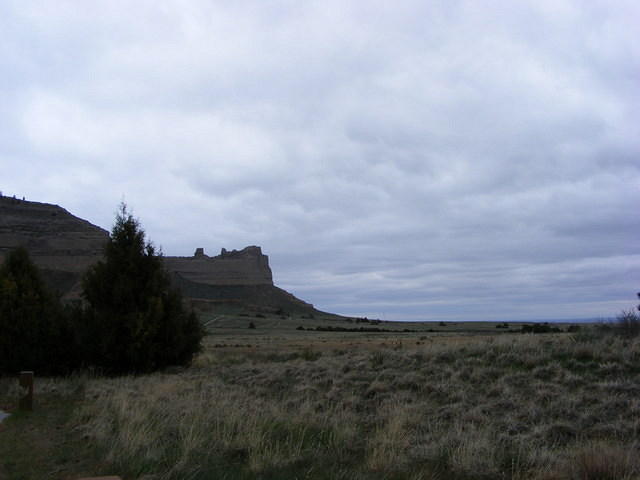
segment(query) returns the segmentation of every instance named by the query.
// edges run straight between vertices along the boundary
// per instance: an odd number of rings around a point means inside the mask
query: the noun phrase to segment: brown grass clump
[[[567,458],[557,466],[556,470],[545,473],[540,479],[547,480],[632,480],[640,478],[640,458],[637,446],[632,446],[596,441],[583,446],[578,446],[570,452]]]
[[[640,477],[640,465],[639,452],[637,448],[629,448],[625,446],[596,443],[582,448],[573,454],[573,458],[569,461],[568,471],[571,479],[582,480],[628,480]]]
[[[202,478],[222,472],[260,472],[284,469],[306,459],[325,455],[333,460],[342,454],[334,447],[347,441],[352,434],[349,430],[350,423],[342,411],[332,411],[322,415],[314,415],[314,406],[307,399],[300,399],[293,410],[286,401],[272,402],[259,398],[251,398],[243,388],[230,386],[217,379],[159,375],[140,378],[127,378],[92,382],[87,393],[97,399],[78,412],[85,435],[97,444],[102,445],[104,457],[120,471],[132,476],[159,473],[159,478]]]

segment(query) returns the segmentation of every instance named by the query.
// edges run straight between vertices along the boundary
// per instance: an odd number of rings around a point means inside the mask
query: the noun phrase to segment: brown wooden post
[[[22,371],[20,373],[19,382],[20,386],[23,391],[23,395],[19,401],[19,408],[22,410],[33,411],[33,391],[34,371]]]

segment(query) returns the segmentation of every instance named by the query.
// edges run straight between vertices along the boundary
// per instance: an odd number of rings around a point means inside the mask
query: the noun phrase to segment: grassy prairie
[[[413,325],[414,332],[373,333],[297,331],[296,325],[323,324],[319,321],[266,318],[250,318],[256,328],[223,318],[208,318],[210,331],[205,350],[190,368],[143,376],[111,378],[83,375],[37,382],[37,396],[43,407],[32,414],[12,417],[0,426],[0,479],[35,478],[76,478],[80,474],[120,474],[126,479],[294,479],[576,479],[640,479],[640,340],[580,331],[575,334],[505,334],[493,324],[473,325],[473,332],[460,326]],[[0,379],[0,408],[11,405],[17,394],[13,379]],[[26,450],[37,457],[43,452],[49,460],[25,462]],[[34,437],[54,438],[58,441],[33,442]],[[389,330],[407,326],[377,325]]]

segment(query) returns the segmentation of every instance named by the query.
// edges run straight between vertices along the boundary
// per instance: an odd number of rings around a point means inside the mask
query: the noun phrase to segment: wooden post
[[[23,395],[19,401],[19,408],[22,410],[33,411],[33,389],[34,371],[21,371],[20,374],[19,383],[22,390],[23,388]]]

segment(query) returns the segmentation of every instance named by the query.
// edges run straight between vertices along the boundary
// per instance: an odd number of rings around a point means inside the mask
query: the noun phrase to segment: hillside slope
[[[42,271],[46,282],[66,300],[78,299],[80,295],[80,278],[89,266],[101,259],[104,246],[110,234],[105,230],[73,215],[60,206],[0,196],[0,263],[11,249],[22,246],[28,250],[34,262]],[[220,255],[211,257],[204,254],[204,249],[198,248],[192,257],[165,257],[165,264],[174,282],[196,309],[209,312],[250,310],[259,312],[320,313],[312,305],[301,300],[274,285],[268,259],[259,246],[250,246],[238,251],[222,249]]]

